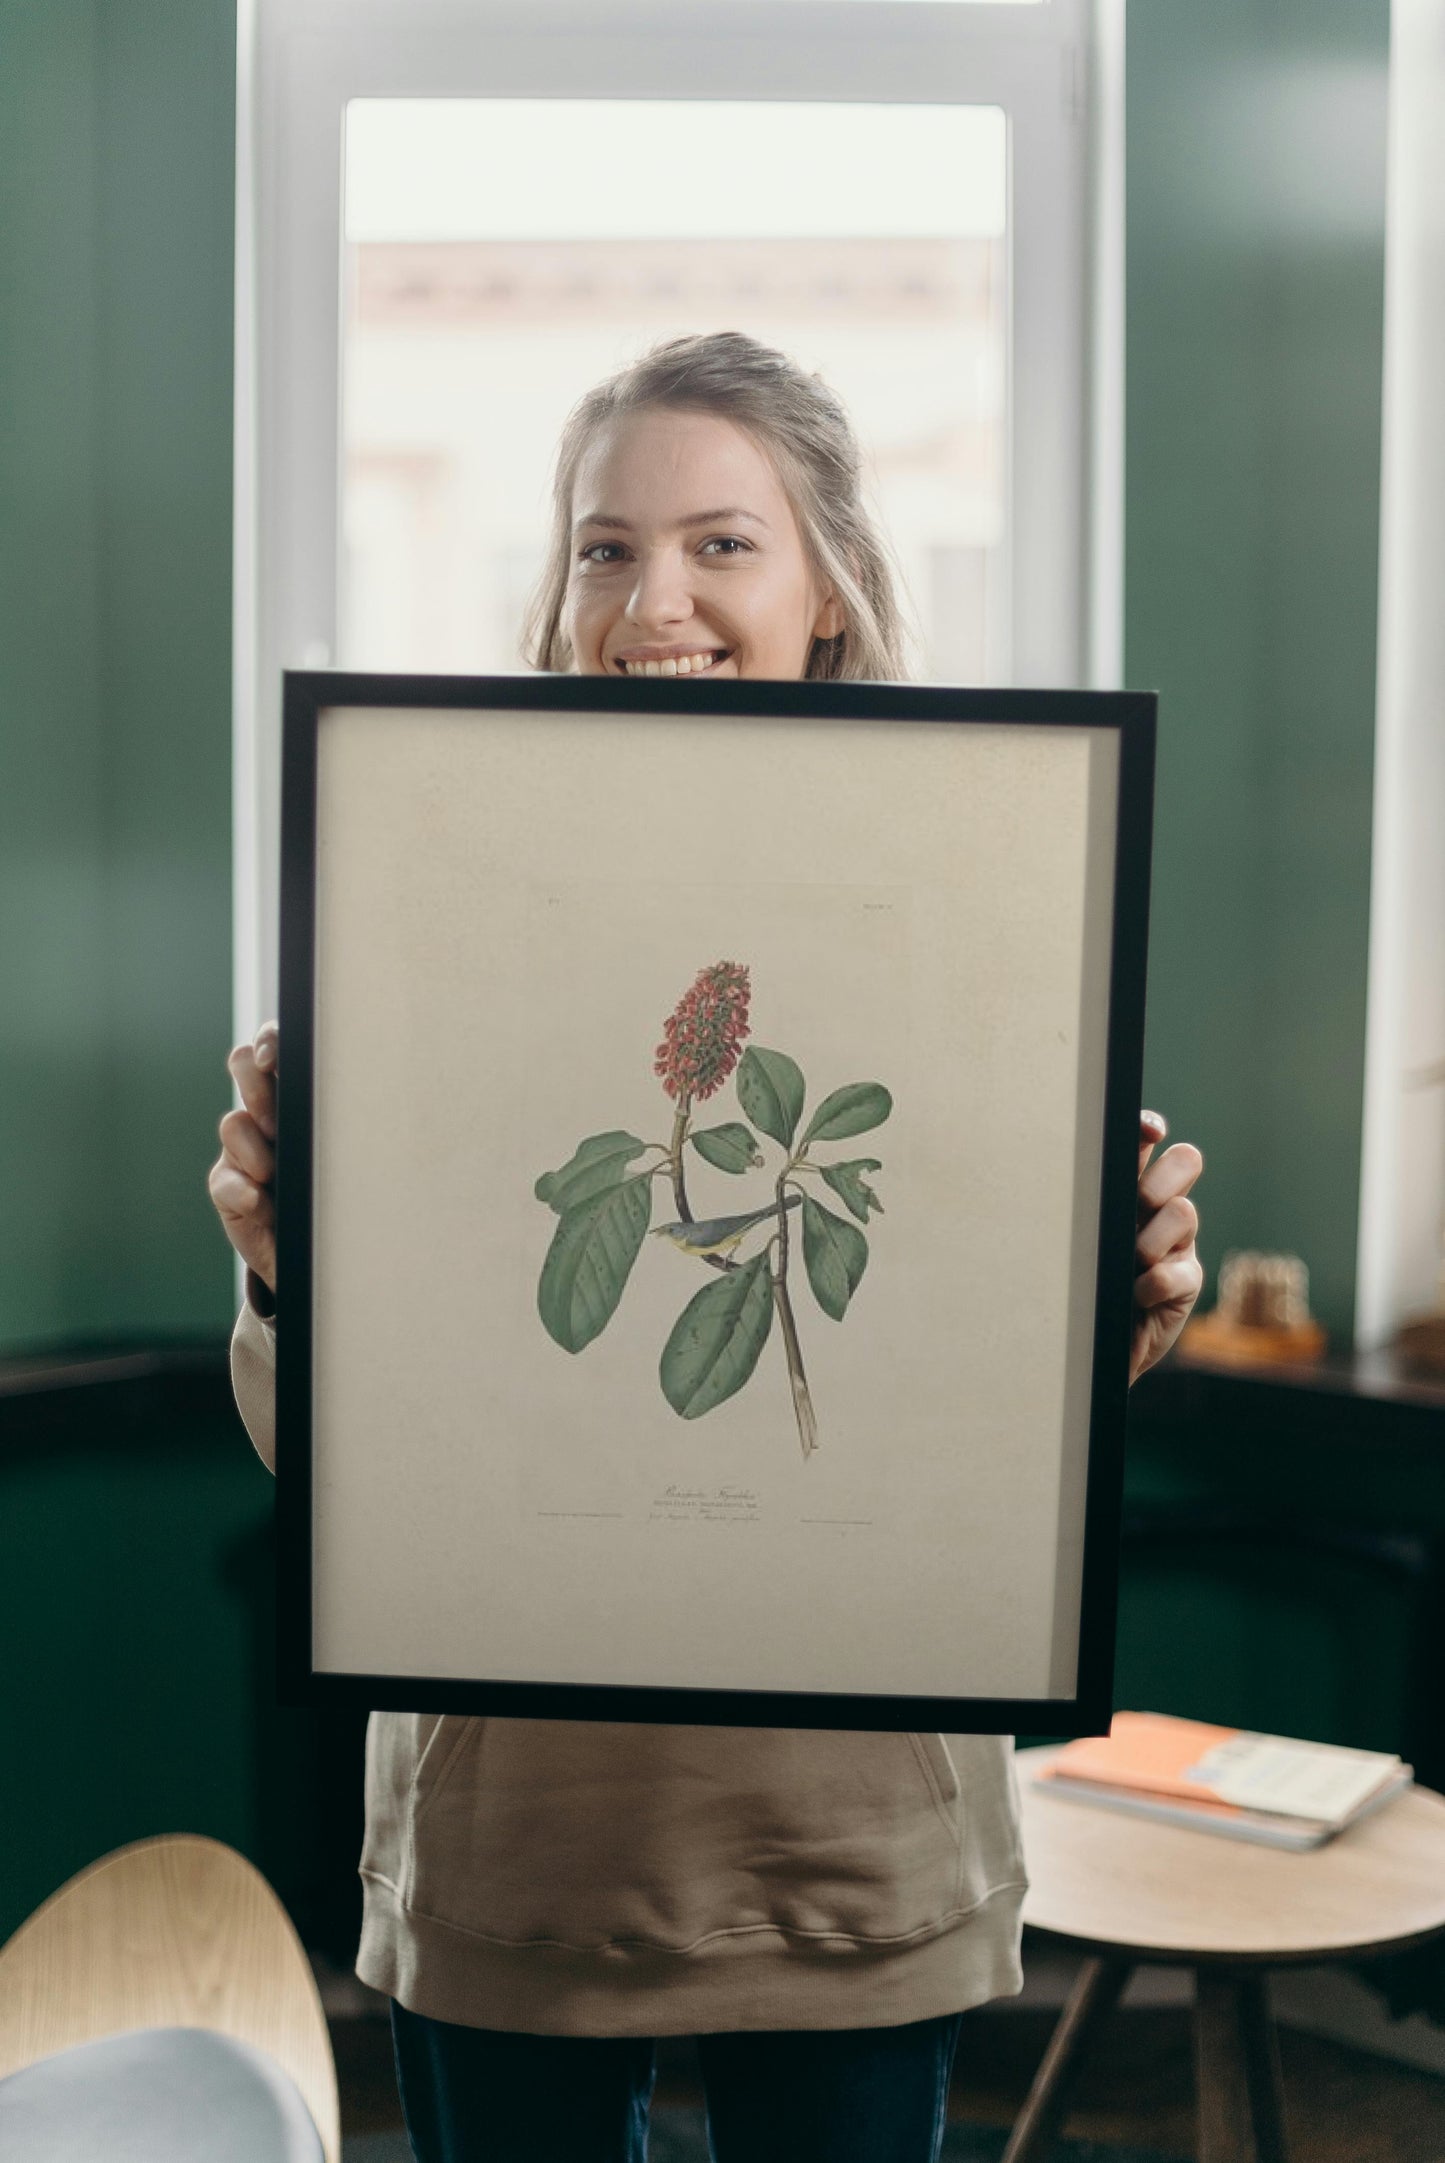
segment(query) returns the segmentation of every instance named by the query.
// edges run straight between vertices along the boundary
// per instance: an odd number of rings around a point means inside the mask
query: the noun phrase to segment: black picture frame
[[[1111,1718],[1128,1363],[1133,1319],[1134,1240],[1143,1049],[1156,708],[1154,693],[747,681],[677,686],[666,681],[543,675],[489,677],[290,671],[284,681],[280,966],[281,1042],[277,1160],[278,1276],[277,1391],[278,1687],[283,1703],[580,1720],[991,1733],[1091,1734],[1106,1731]],[[317,1116],[313,1080],[313,1021],[316,1005],[318,735],[323,716],[344,709],[511,711],[591,716],[604,728],[610,715],[676,716],[684,698],[689,711],[744,718],[780,714],[821,724],[898,719],[952,728],[1103,729],[1117,737],[1117,810],[1113,847],[1106,1072],[1098,1164],[1099,1208],[1076,1688],[1066,1695],[992,1697],[669,1686],[368,1673],[319,1668],[313,1659],[315,1498],[312,1473],[313,1151]]]

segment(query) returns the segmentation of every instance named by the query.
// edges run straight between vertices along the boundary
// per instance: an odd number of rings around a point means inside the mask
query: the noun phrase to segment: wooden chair
[[[1445,1797],[1416,1786],[1317,1850],[1293,1852],[1203,1833],[1052,1796],[1033,1787],[1033,1775],[1054,1753],[1046,1747],[1017,1753],[1029,1884],[1023,1921],[1088,1954],[1005,2151],[1003,2163],[1039,2163],[1064,2121],[1070,2090],[1090,2040],[1139,1963],[1191,1966],[1196,1982],[1196,2065],[1200,2163],[1288,2163],[1276,2041],[1268,2005],[1269,1968],[1381,1957],[1445,1933]]]
[[[340,2163],[338,2087],[328,2029],[309,1964],[285,1909],[260,1873],[236,1851],[207,1837],[168,1834],[122,1848],[89,1865],[54,1893],[0,1949],[0,2079],[78,2044],[147,2029],[206,2029],[263,2052],[290,2076],[314,2120],[327,2163]]]

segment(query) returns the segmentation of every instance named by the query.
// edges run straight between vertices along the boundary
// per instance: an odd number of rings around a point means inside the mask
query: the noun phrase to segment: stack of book
[[[1065,1745],[1035,1777],[1039,1788],[1056,1796],[1234,1838],[1296,1850],[1315,1848],[1383,1805],[1412,1783],[1412,1769],[1395,1756],[1216,1726],[1156,1714],[1116,1713],[1108,1737],[1086,1738]]]

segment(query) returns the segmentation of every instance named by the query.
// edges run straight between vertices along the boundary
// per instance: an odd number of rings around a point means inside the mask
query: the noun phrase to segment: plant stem
[[[801,1349],[787,1286],[789,1236],[784,1191],[791,1165],[779,1175],[776,1186],[779,1225],[777,1269],[772,1275],[772,1290],[782,1332],[793,1403],[803,1457],[805,1463],[818,1447],[817,1424],[803,1363]]]
[[[683,1163],[683,1152],[690,1117],[691,1099],[684,1095],[678,1103],[668,1155],[668,1167],[679,1220],[684,1223],[695,1222],[686,1193]],[[723,1254],[699,1257],[716,1270],[724,1272],[734,1269],[737,1265]]]
[[[687,1223],[695,1221],[688,1203],[685,1187],[683,1168],[683,1150],[690,1112],[690,1098],[684,1095],[678,1102],[668,1154],[675,1203],[680,1221]]]

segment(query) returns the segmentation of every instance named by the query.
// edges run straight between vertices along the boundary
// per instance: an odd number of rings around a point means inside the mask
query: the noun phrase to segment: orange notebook
[[[1090,1783],[1177,1799],[1196,1805],[1222,1805],[1304,1819],[1332,1827],[1343,1825],[1402,1770],[1399,1757],[1206,1724],[1157,1714],[1121,1712],[1114,1716],[1109,1736],[1078,1739],[1062,1748],[1041,1777],[1074,1784]]]

